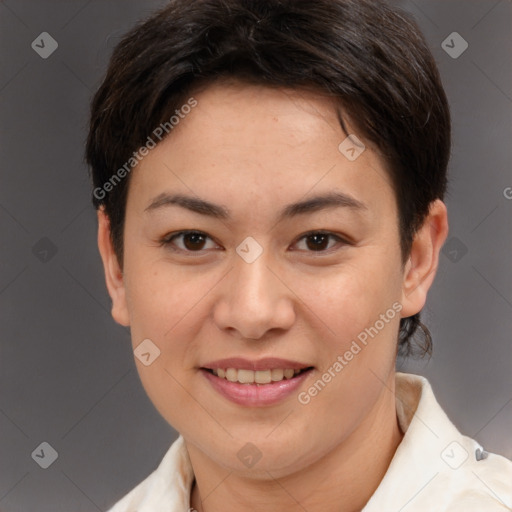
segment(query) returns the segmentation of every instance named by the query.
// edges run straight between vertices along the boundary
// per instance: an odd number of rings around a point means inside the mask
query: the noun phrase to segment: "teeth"
[[[278,381],[283,380],[284,374],[284,370],[280,369],[272,369],[271,372],[271,380],[274,381]]]
[[[226,379],[232,382],[236,382],[238,379],[238,372],[236,369],[232,368],[228,368],[227,370],[226,368]]]
[[[253,370],[229,368],[226,369],[220,368],[212,370],[215,375],[221,378],[224,378],[231,382],[238,382],[244,384],[266,384],[292,378],[302,370],[294,369],[273,369],[253,371]]]
[[[238,382],[246,384],[254,383],[255,377],[255,372],[251,370],[240,369],[239,371],[238,369]]]
[[[294,370],[292,369],[285,369],[284,372],[284,377],[287,379],[289,379],[293,377],[294,375]]]
[[[267,384],[271,382],[272,381],[271,376],[271,370],[266,370],[262,371],[255,371],[254,374],[254,381],[259,384]]]

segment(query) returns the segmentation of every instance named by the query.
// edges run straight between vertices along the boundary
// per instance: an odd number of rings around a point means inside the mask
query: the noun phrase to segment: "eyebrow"
[[[339,192],[329,192],[329,193],[318,195],[306,200],[293,203],[286,206],[278,215],[278,221],[280,221],[308,213],[313,213],[330,208],[345,207],[357,212],[369,211],[367,205],[351,196],[347,194]],[[230,219],[231,215],[230,211],[226,207],[195,197],[179,194],[174,194],[162,193],[153,199],[149,205],[145,208],[144,212],[151,212],[164,207],[177,206],[184,208],[196,213],[212,217],[218,219],[226,220]]]

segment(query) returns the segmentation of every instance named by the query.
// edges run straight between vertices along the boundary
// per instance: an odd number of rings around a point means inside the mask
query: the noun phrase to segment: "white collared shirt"
[[[396,373],[396,397],[397,417],[404,436],[379,486],[361,512],[502,512],[512,510],[512,461],[502,456],[486,452],[478,442],[460,433],[448,418],[438,403],[426,378],[412,374]],[[190,495],[194,475],[183,437],[179,436],[165,455],[157,469],[130,492],[107,512],[187,512],[191,510]]]

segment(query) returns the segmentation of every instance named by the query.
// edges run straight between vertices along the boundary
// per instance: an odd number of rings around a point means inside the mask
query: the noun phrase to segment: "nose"
[[[237,256],[233,267],[224,280],[214,311],[214,321],[220,329],[236,332],[240,338],[255,340],[261,339],[271,330],[288,330],[295,322],[294,293],[286,286],[285,281],[268,257],[269,252],[265,252],[255,261],[248,263]]]

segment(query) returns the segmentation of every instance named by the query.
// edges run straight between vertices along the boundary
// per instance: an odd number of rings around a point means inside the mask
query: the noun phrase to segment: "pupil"
[[[327,239],[327,235],[323,234],[316,234],[309,237],[308,236],[309,241],[314,240],[314,242],[312,246],[307,245],[309,248],[314,250],[317,251],[322,249],[325,248],[325,243]]]
[[[184,244],[187,248],[188,249],[201,249],[202,245],[203,243],[204,245],[204,238],[201,234],[195,233],[191,233],[184,236]],[[199,248],[197,245],[198,243],[200,246]],[[187,243],[190,242],[192,243]]]

